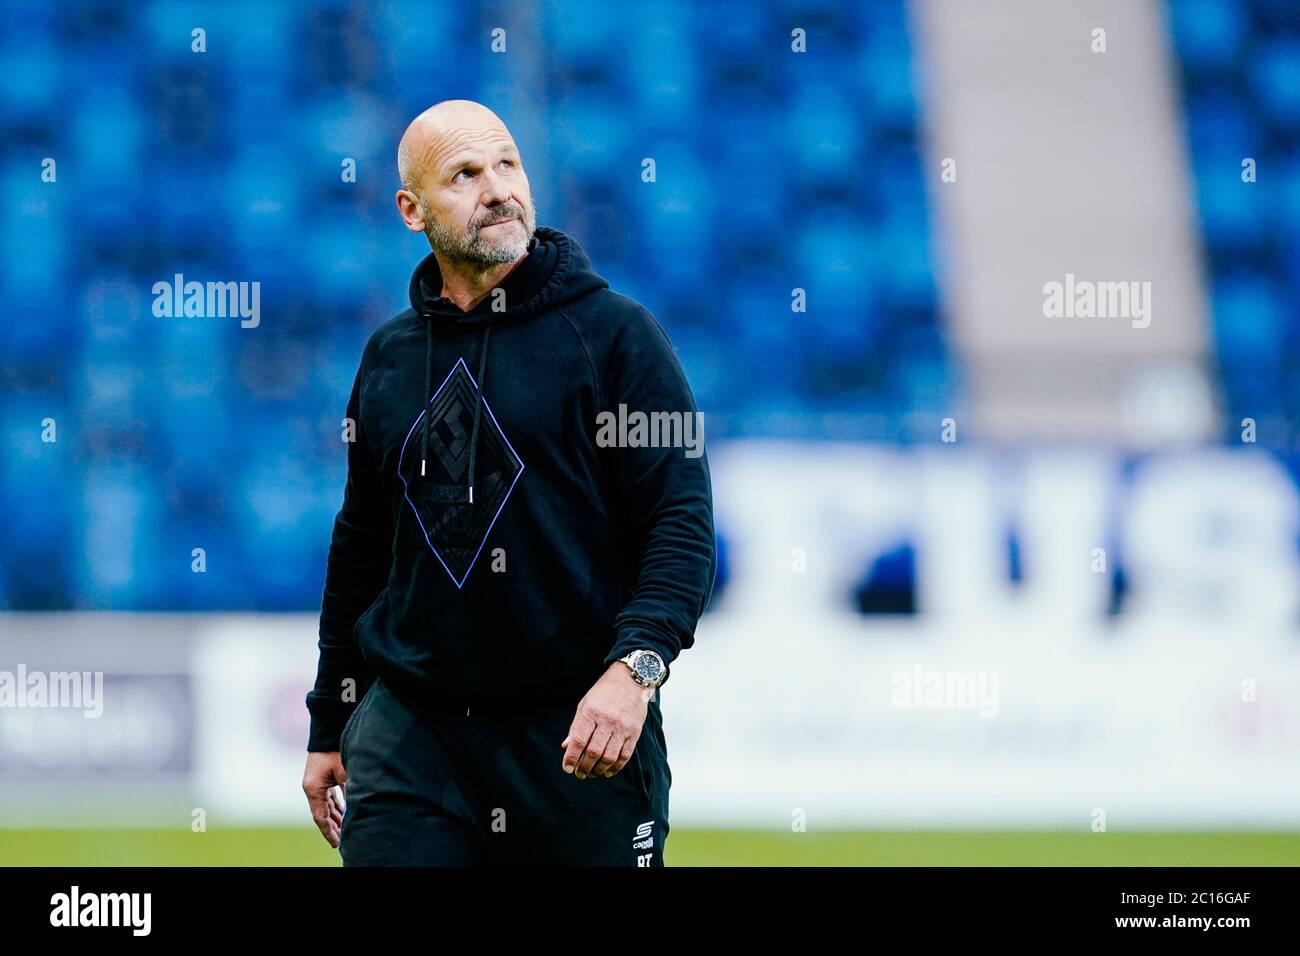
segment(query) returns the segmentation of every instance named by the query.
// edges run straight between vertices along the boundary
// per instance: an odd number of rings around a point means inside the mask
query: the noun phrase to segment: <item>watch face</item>
[[[637,673],[643,680],[650,681],[657,680],[662,670],[661,664],[656,655],[646,653],[638,656],[634,662],[634,666]]]

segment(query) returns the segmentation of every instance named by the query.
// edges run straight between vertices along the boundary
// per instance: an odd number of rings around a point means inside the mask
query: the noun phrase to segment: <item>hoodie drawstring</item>
[[[422,430],[421,447],[421,477],[425,476],[430,424],[429,405],[432,398],[431,392],[432,366],[432,316],[426,313],[422,317],[425,323],[426,331],[426,377],[424,399],[424,426]]]
[[[478,438],[480,430],[487,355],[491,329],[491,325],[485,325],[480,350],[472,429],[470,441],[466,493],[466,502],[473,505],[473,491],[475,478]],[[424,411],[424,426],[421,439],[421,476],[425,476],[431,419],[429,405],[431,401],[433,352],[432,345],[432,316],[426,313],[422,316],[426,324],[426,373]]]
[[[467,500],[469,504],[473,504],[473,493],[476,463],[476,455],[483,402],[483,394],[486,362],[491,326],[485,324],[481,346],[477,380],[477,392],[475,401],[469,457],[467,488]]]

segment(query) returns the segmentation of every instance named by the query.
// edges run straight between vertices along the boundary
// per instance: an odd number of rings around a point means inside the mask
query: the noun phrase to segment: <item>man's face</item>
[[[500,128],[454,131],[437,144],[425,170],[419,197],[426,233],[433,248],[449,260],[485,267],[514,261],[525,254],[536,225],[529,184],[517,149],[508,132]]]

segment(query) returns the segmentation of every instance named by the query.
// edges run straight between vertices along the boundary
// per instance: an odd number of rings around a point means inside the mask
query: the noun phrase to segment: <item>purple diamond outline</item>
[[[403,497],[413,512],[427,545],[459,590],[467,579],[479,557],[491,531],[509,499],[526,466],[495,417],[485,396],[480,396],[483,405],[505,444],[519,465],[519,470],[503,498],[500,506],[485,530],[477,551],[466,567],[464,575],[458,580],[431,542],[418,510],[409,496],[409,484],[404,475],[402,466],[410,438],[428,412],[428,407],[456,373],[457,368],[462,368],[477,393],[478,385],[462,357],[458,359],[415,420],[404,441],[397,465],[398,475],[404,486]]]

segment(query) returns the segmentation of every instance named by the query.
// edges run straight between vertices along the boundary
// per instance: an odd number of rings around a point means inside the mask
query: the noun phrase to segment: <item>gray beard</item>
[[[469,233],[462,235],[454,234],[437,223],[422,206],[426,221],[426,235],[433,249],[449,261],[463,263],[484,269],[514,261],[526,254],[536,226],[535,210],[523,209],[523,224],[527,235],[501,243],[489,243],[481,238],[479,226],[473,227]]]

